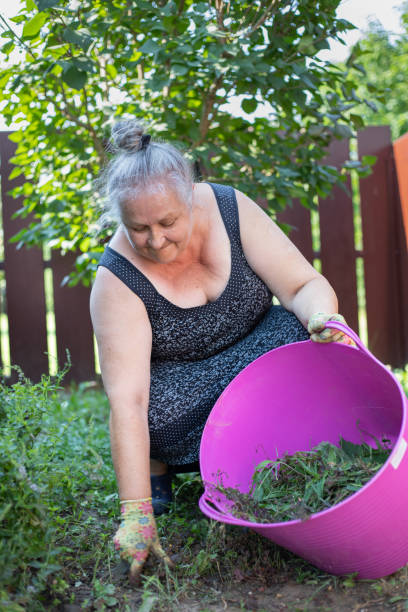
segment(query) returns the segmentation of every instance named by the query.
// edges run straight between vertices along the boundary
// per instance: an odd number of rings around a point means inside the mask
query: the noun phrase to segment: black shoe
[[[199,462],[197,461],[192,463],[187,464],[175,465],[168,465],[168,471],[170,474],[191,473],[196,472],[200,472],[200,469]]]
[[[169,511],[169,507],[173,499],[172,494],[172,476],[168,473],[161,475],[152,475],[151,478],[152,500],[153,511],[155,516],[159,516]]]

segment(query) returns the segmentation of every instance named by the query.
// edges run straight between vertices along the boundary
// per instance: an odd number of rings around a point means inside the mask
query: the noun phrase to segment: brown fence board
[[[10,181],[8,177],[13,167],[9,160],[15,153],[16,145],[8,139],[9,132],[0,132],[1,178],[4,244],[5,272],[7,299],[6,297],[9,326],[10,356],[12,365],[19,365],[23,370],[26,376],[35,381],[39,380],[42,374],[48,372],[45,296],[44,287],[44,272],[42,250],[34,247],[29,249],[25,248],[17,249],[14,244],[9,243],[9,239],[29,223],[31,218],[23,218],[12,219],[12,214],[22,206],[21,199],[14,199],[6,193],[20,183],[18,178]],[[16,375],[13,371],[12,380],[16,379]]]
[[[353,204],[351,194],[351,183],[349,178],[344,189],[340,186],[335,186],[328,198],[319,201],[320,236],[322,269],[322,273],[328,280],[335,290],[339,304],[339,312],[343,314],[351,328],[358,331],[358,311],[354,233]],[[334,140],[323,163],[340,168],[349,157],[349,140]]]
[[[400,345],[399,310],[397,302],[399,293],[396,245],[394,230],[395,195],[388,185],[390,159],[392,159],[392,151],[390,130],[388,126],[367,127],[358,133],[358,148],[359,156],[368,155],[377,155],[373,173],[360,181],[361,211],[362,219],[364,262],[368,340],[370,350],[382,361],[397,366],[395,357],[402,352],[395,348]]]
[[[313,251],[311,227],[311,219],[310,210],[301,205],[299,201],[295,199],[284,211],[278,213],[277,216],[278,221],[292,226],[289,236],[291,240],[301,252],[306,259],[313,265],[314,254]]]
[[[0,314],[6,311],[5,304],[5,291],[3,296],[3,291],[0,291]],[[3,361],[2,349],[1,334],[0,335],[0,367],[3,372],[3,370],[4,366]],[[1,181],[0,183],[0,195],[1,193]],[[0,158],[0,164],[1,162],[1,156]]]
[[[408,134],[405,134],[393,143],[393,148],[399,191],[402,213],[403,225],[405,237],[405,244],[408,249]]]
[[[392,232],[395,238],[394,250],[396,258],[396,288],[395,307],[399,323],[397,333],[398,337],[398,341],[394,348],[393,355],[393,365],[403,367],[408,361],[408,258],[407,237],[408,225],[405,225],[404,213],[408,213],[407,201],[404,200],[405,196],[404,191],[399,188],[399,181],[397,177],[398,171],[395,156],[395,148],[394,146],[388,159],[388,182],[391,199],[394,205],[392,210],[393,214],[393,223]],[[406,160],[405,172],[408,172],[408,156]]]
[[[53,250],[51,262],[53,273],[54,306],[57,342],[58,362],[60,369],[67,361],[66,352],[67,348],[70,354],[72,365],[64,380],[66,382],[73,380],[77,382],[95,379],[95,362],[92,326],[89,311],[89,302],[90,290],[84,286],[78,285],[74,287],[60,286],[63,280],[73,269],[76,256],[73,252],[63,256]]]
[[[396,229],[399,240],[400,252],[400,269],[399,274],[401,289],[401,296],[400,296],[402,327],[404,342],[404,349],[402,352],[402,363],[408,363],[408,260],[408,134],[406,134],[393,143],[393,148],[395,165],[390,167],[395,171],[397,182],[393,181],[396,191],[400,199],[400,207],[397,207],[397,212],[395,221]]]

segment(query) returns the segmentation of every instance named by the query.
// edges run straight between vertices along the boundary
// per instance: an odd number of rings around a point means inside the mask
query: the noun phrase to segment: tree
[[[367,33],[351,51],[352,62],[359,55],[359,63],[365,74],[357,90],[359,97],[370,99],[370,104],[359,107],[359,112],[366,123],[373,125],[390,125],[392,133],[394,139],[408,132],[408,99],[406,94],[408,77],[408,3],[404,4],[401,16],[401,22],[404,27],[404,32],[397,36],[385,30],[378,21],[371,22]],[[376,101],[372,102],[373,93]]]
[[[346,71],[318,57],[318,52],[329,47],[329,38],[340,40],[342,34],[355,26],[335,17],[339,0],[259,0],[238,2],[178,0],[80,0],[26,0],[23,8],[11,22],[24,25],[20,37],[2,17],[4,27],[2,52],[7,58],[17,47],[21,53],[21,61],[0,71],[0,100],[7,101],[3,113],[8,121],[22,121],[22,129],[10,136],[18,145],[13,175],[23,174],[26,182],[14,192],[25,196],[21,215],[33,214],[35,220],[15,238],[28,245],[45,241],[53,248],[83,252],[78,258],[76,278],[88,283],[103,248],[91,232],[99,212],[93,181],[108,159],[106,143],[113,118],[131,114],[147,121],[153,135],[181,145],[205,179],[232,184],[255,199],[266,198],[272,212],[282,209],[295,197],[311,208],[317,195],[325,197],[340,176],[338,170],[320,163],[330,139],[348,137],[360,120],[352,110],[360,102],[355,93],[356,83],[352,64]],[[273,109],[269,117],[232,116],[223,106],[234,96],[244,96],[241,106],[245,113],[252,113],[260,103],[269,103]]]

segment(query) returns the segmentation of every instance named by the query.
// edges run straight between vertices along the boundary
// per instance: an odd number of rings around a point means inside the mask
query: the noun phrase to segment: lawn
[[[197,503],[202,489],[199,474],[179,475],[174,482],[175,500],[170,513],[157,519],[162,544],[175,562],[175,570],[168,570],[149,559],[138,586],[132,588],[127,582],[127,568],[114,551],[111,539],[118,525],[119,505],[109,446],[108,417],[109,409],[105,394],[93,382],[64,390],[62,376],[44,377],[40,384],[32,384],[22,378],[14,387],[0,386],[0,418],[2,429],[0,450],[0,610],[23,611],[60,610],[66,612],[85,610],[155,611],[288,610],[333,610],[337,611],[408,610],[408,567],[385,579],[358,581],[352,575],[339,578],[326,574],[253,532],[210,521],[198,510]],[[398,371],[397,375],[408,392],[408,371]]]

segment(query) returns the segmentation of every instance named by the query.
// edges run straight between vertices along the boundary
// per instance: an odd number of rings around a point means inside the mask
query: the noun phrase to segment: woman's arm
[[[148,427],[148,410],[150,379],[150,360],[152,336],[150,324],[146,310],[141,300],[107,269],[100,267],[91,294],[91,317],[98,345],[98,349],[103,382],[110,404],[110,420],[111,450],[118,486],[120,499],[140,499],[151,496],[149,459],[150,447]]]
[[[318,312],[336,313],[338,308],[337,298],[333,289],[327,280],[313,268],[291,241],[264,211],[252,200],[240,192],[236,190],[240,222],[241,241],[245,255],[250,266],[267,285],[283,306],[288,310],[293,312],[306,328],[311,315]]]

